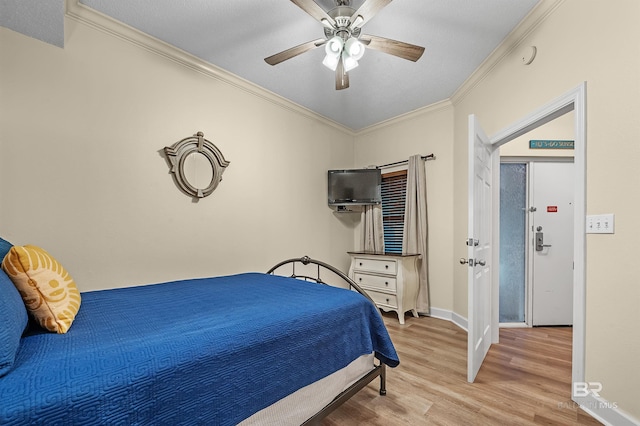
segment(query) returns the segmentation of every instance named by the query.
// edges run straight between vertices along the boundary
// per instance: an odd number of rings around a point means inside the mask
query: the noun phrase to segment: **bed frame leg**
[[[382,396],[386,395],[386,365],[382,364],[381,367],[382,367],[380,373],[380,390],[379,392]]]

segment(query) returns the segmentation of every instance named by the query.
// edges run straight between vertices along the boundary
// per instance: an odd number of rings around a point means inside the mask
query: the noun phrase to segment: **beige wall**
[[[18,244],[34,243],[49,249],[69,268],[82,291],[173,279],[265,269],[282,258],[307,254],[348,269],[347,251],[353,248],[359,219],[334,213],[326,205],[326,170],[391,162],[416,154],[434,153],[438,160],[427,163],[429,201],[431,305],[467,317],[467,269],[457,264],[457,258],[466,257],[467,197],[467,116],[474,112],[491,135],[587,80],[587,214],[616,213],[616,234],[587,236],[586,379],[603,383],[602,396],[639,420],[640,337],[636,312],[640,303],[639,268],[633,249],[640,233],[634,221],[640,208],[637,165],[640,154],[640,26],[640,1],[566,0],[503,58],[491,58],[492,66],[447,102],[368,129],[356,135],[234,84],[191,69],[67,18],[64,51],[0,27],[0,235]],[[195,204],[175,187],[160,149],[200,130],[219,147],[231,163],[219,188],[209,197]],[[530,66],[521,64],[519,48],[536,44],[539,54]]]
[[[603,383],[601,396],[636,418],[640,420],[640,392],[637,385],[640,381],[640,370],[637,366],[640,353],[637,312],[640,305],[639,265],[633,252],[640,234],[636,220],[640,206],[640,196],[637,166],[640,155],[640,77],[640,28],[637,24],[640,13],[640,3],[635,0],[618,0],[611,2],[592,0],[566,0],[524,40],[523,46],[535,45],[538,49],[537,57],[530,66],[522,65],[517,48],[507,55],[472,88],[455,100],[454,197],[455,217],[453,238],[456,242],[466,239],[467,131],[467,116],[473,112],[478,116],[488,134],[493,134],[582,83],[587,81],[587,214],[616,213],[616,235],[587,235],[586,379]],[[454,310],[465,317],[467,313],[467,294],[466,271],[454,267]],[[463,257],[467,249],[461,244],[454,244],[455,257]]]
[[[172,279],[265,270],[280,260],[306,254],[348,269],[348,250],[353,248],[353,225],[339,221],[326,205],[326,170],[353,165],[353,134],[273,101],[269,97],[188,68],[128,42],[67,18],[64,50],[0,27],[0,130],[0,235],[16,244],[36,244],[48,250],[66,266],[82,291],[164,281]],[[195,203],[176,188],[161,149],[202,130],[231,163],[214,194]]]
[[[433,153],[437,159],[433,161],[427,161],[425,166],[427,182],[429,231],[429,266],[430,300],[432,308],[437,308],[452,311],[453,292],[451,262],[452,251],[453,201],[452,193],[453,171],[453,109],[450,103],[444,102],[432,107],[360,133],[356,136],[355,149],[355,162],[357,167],[365,167],[369,165],[381,165],[408,159],[411,155],[418,154],[424,155]]]
[[[574,129],[574,122],[575,114],[570,112],[511,141],[500,148],[500,156],[505,157],[573,157],[574,153],[573,149],[530,149],[529,144],[529,140],[575,140]]]

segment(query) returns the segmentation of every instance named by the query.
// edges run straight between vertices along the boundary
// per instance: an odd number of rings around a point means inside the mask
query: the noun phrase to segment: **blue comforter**
[[[0,379],[0,424],[84,425],[97,424],[188,424],[233,425],[299,389],[345,366],[360,355],[374,352],[381,361],[392,367],[398,364],[398,358],[376,307],[356,292],[293,279],[256,273],[249,273],[223,277],[187,280],[153,285],[83,293],[80,311],[68,333],[61,335],[34,330],[24,335],[13,370]]]

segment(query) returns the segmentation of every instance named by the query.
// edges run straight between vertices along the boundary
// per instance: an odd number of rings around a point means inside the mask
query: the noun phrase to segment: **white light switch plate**
[[[586,222],[586,233],[591,234],[614,234],[615,223],[615,219],[614,214],[602,214],[600,215],[587,215]]]

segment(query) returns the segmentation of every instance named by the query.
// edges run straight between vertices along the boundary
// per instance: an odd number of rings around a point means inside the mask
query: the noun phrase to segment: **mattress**
[[[223,277],[196,279],[151,285],[83,293],[80,310],[68,334],[58,335],[32,328],[23,338],[12,371],[0,379],[0,424],[194,424],[231,425],[239,423],[301,389],[342,369],[363,355],[374,354],[380,360],[393,368],[399,361],[377,309],[361,295],[352,291],[266,274],[249,273]]]
[[[367,373],[372,370],[374,355],[370,354],[361,356],[342,369],[327,376],[298,390],[241,422],[240,426],[258,425],[263,426],[296,426],[301,424],[325,407],[338,395]]]

